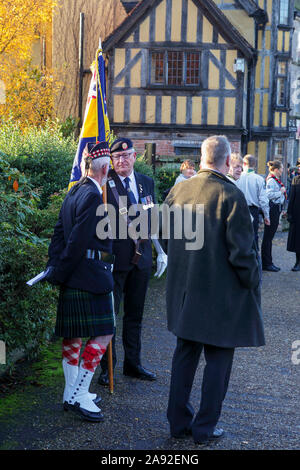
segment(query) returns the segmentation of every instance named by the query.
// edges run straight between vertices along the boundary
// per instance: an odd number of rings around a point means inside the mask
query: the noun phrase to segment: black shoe
[[[224,433],[224,430],[220,428],[215,428],[213,434],[202,440],[201,439],[196,441],[195,440],[195,444],[204,445],[206,445],[212,442],[214,442],[223,437]]]
[[[84,420],[92,422],[98,422],[103,421],[104,417],[104,416],[101,411],[97,412],[92,412],[85,409],[81,408],[79,403],[77,401],[74,405],[71,404],[67,404],[69,412],[70,411],[72,411],[77,414],[81,416]]]
[[[277,272],[281,269],[279,268],[278,268],[272,264],[272,265],[267,266],[263,267],[262,268],[263,271],[276,272]]]
[[[300,271],[300,264],[298,263],[295,264],[295,265],[291,270],[295,272],[296,272]]]
[[[177,439],[185,439],[191,436],[192,434],[192,430],[190,429],[185,429],[184,431],[179,434],[171,434],[171,437]]]
[[[147,370],[140,365],[135,367],[134,368],[125,366],[123,368],[123,375],[128,376],[136,378],[143,380],[153,381],[156,380],[156,375],[153,373]]]
[[[100,374],[99,378],[98,379],[98,384],[105,386],[108,386],[109,384],[109,376],[108,371],[102,371]]]
[[[278,271],[280,271],[282,269],[278,267],[273,264],[272,263],[273,268],[274,268]]]

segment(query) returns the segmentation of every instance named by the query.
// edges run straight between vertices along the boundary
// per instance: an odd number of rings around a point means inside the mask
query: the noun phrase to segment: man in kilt
[[[97,208],[103,203],[101,186],[106,183],[110,159],[110,151],[107,142],[88,143],[83,154],[83,168],[85,175],[68,193],[63,203],[49,248],[49,260],[47,266],[51,268],[47,281],[60,285],[55,334],[63,338],[62,344],[63,368],[65,379],[65,386],[63,398],[64,409],[77,413],[90,422],[103,420],[103,414],[97,404],[101,399],[89,392],[89,387],[95,371],[112,337],[114,329],[114,316],[112,292],[113,288],[112,266],[113,264],[112,243],[110,239],[100,240],[96,234],[97,223],[104,217],[97,216]],[[89,338],[84,348],[80,365],[79,358],[83,338]]]

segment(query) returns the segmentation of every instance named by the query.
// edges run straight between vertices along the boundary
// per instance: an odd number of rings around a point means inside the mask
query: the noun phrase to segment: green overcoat
[[[250,214],[244,195],[226,176],[212,170],[200,170],[196,176],[173,187],[166,200],[162,215],[162,238],[169,238],[165,244],[168,254],[167,289],[167,313],[168,329],[178,337],[185,339],[222,347],[241,347],[260,346],[265,344],[260,300],[260,268],[257,254],[253,244],[254,237]],[[180,217],[173,207],[179,207]],[[194,233],[195,245],[191,241]]]

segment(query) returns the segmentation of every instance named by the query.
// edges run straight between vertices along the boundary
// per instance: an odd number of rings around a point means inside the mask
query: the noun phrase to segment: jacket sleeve
[[[260,279],[260,273],[254,241],[254,234],[249,211],[245,198],[242,194],[231,196],[227,202],[226,238],[228,253],[228,257],[229,261],[236,273],[241,283],[245,288],[254,289],[258,287]]]
[[[97,208],[102,201],[96,193],[89,193],[82,202],[77,205],[74,224],[67,241],[65,247],[60,256],[55,275],[59,282],[64,283],[75,269],[77,265],[85,255],[86,251],[89,247],[90,242],[96,233],[96,227],[99,219],[96,215]]]

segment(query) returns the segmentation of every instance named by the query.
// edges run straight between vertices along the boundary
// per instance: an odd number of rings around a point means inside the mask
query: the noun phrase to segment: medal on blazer
[[[150,209],[150,208],[154,207],[154,205],[153,200],[151,195],[149,195],[142,198],[141,197],[141,202],[143,205],[143,209],[146,210]]]

